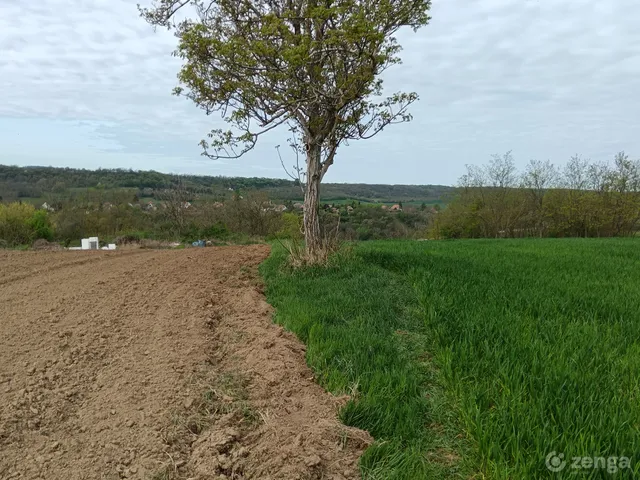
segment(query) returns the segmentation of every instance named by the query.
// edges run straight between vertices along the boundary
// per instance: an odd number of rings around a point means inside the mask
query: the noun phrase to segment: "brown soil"
[[[341,425],[335,415],[342,401],[319,388],[304,361],[304,347],[295,337],[271,322],[271,310],[261,294],[255,267],[269,254],[265,245],[162,251],[138,249],[112,252],[0,252],[0,479],[21,479],[245,479],[359,478],[357,459],[372,439],[364,432]]]

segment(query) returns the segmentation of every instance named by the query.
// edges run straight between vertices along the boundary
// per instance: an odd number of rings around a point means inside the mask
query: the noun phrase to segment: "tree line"
[[[170,186],[175,176],[154,171],[141,171],[122,169],[100,169],[96,170],[31,166],[24,167],[0,165],[0,195],[5,202],[25,198],[38,198],[51,193],[60,194],[76,189],[98,188],[109,189],[135,188],[140,189],[156,189]],[[206,194],[217,194],[228,190],[245,189],[294,188],[293,182],[289,180],[253,177],[246,178],[242,177],[209,176],[199,175],[181,175],[182,182],[188,185],[190,189]]]
[[[97,188],[106,190],[123,189],[139,190],[138,195],[148,197],[153,196],[153,191],[171,186],[176,176],[154,171],[142,171],[119,169],[103,169],[93,170],[69,168],[41,167],[24,167],[0,165],[0,200],[6,203],[22,199],[39,199],[49,202],[52,195],[57,197],[83,190]],[[421,202],[436,203],[452,191],[452,187],[439,185],[394,185],[372,184],[328,183],[323,185],[321,201],[349,200],[391,202]],[[262,190],[275,201],[301,201],[303,197],[300,187],[295,181],[275,178],[210,176],[200,175],[180,175],[181,181],[191,190],[196,191],[201,195],[209,195],[216,200],[232,197],[235,190]]]
[[[433,236],[440,238],[525,237],[598,237],[631,236],[637,232],[640,220],[640,161],[632,159],[623,152],[616,154],[612,162],[595,162],[577,155],[573,156],[562,169],[548,161],[531,160],[523,172],[518,172],[511,151],[502,155],[494,155],[487,164],[479,166],[467,165],[467,171],[459,180],[457,194],[447,207],[437,218],[432,227]]]

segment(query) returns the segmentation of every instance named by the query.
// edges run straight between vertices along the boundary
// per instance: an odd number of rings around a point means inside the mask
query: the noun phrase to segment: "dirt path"
[[[255,267],[269,254],[266,245],[165,251],[141,250],[114,252],[0,252],[0,479],[135,479],[300,478],[358,478],[357,459],[371,440],[366,433],[343,426],[335,419],[339,401],[317,386],[304,362],[304,345],[270,321],[271,311],[260,293]]]

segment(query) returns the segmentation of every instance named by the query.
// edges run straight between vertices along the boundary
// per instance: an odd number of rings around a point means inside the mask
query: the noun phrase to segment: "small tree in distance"
[[[184,232],[187,225],[188,213],[187,209],[194,194],[190,192],[183,178],[176,176],[172,179],[172,184],[154,193],[156,198],[162,202],[165,215],[171,224],[175,234],[181,236]]]
[[[204,155],[214,158],[237,158],[252,149],[262,135],[285,124],[291,132],[290,144],[296,155],[304,156],[304,228],[307,262],[316,263],[324,257],[319,214],[320,183],[334,161],[338,147],[351,140],[371,138],[389,125],[411,120],[407,107],[419,98],[416,93],[398,93],[384,98],[380,75],[392,65],[400,63],[399,53],[401,49],[394,35],[403,27],[419,28],[429,22],[430,0],[155,0],[151,8],[141,8],[141,14],[150,24],[174,29],[179,41],[175,54],[185,62],[178,76],[181,85],[173,93],[188,97],[208,114],[219,111],[230,129],[213,129],[201,143]],[[181,22],[174,18],[186,8],[194,13]]]

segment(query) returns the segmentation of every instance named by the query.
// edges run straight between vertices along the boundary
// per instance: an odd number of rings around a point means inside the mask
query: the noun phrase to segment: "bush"
[[[86,231],[85,225],[86,221],[86,214],[85,209],[68,207],[57,211],[54,215],[55,228],[58,239],[62,241],[66,244],[70,244],[80,240],[80,239],[89,235],[85,235]]]
[[[275,235],[278,238],[285,239],[298,240],[302,238],[302,217],[296,213],[288,212],[282,213],[281,219],[282,225]]]
[[[143,236],[137,233],[130,233],[117,236],[114,240],[115,245],[123,245],[139,243]]]
[[[29,221],[30,226],[36,239],[44,239],[50,242],[53,238],[53,230],[48,214],[45,210],[36,210]]]
[[[201,230],[203,238],[218,238],[222,239],[228,237],[230,233],[228,229],[225,224],[221,222],[218,222],[214,224],[207,227],[205,227]]]
[[[273,206],[267,195],[261,192],[249,192],[245,196],[235,195],[233,199],[224,204],[225,223],[232,232],[241,233],[251,236],[265,237],[273,234],[281,229],[281,214],[273,209]]]
[[[223,240],[229,238],[230,232],[224,223],[219,221],[212,224],[200,226],[194,223],[190,225],[182,236],[182,240],[190,243],[197,240],[206,239],[208,240],[213,239]]]
[[[16,202],[5,205],[0,203],[0,237],[7,246],[14,247],[18,245],[31,244],[35,239],[40,238],[51,239],[53,235],[47,212],[43,211],[37,211],[33,205]]]

